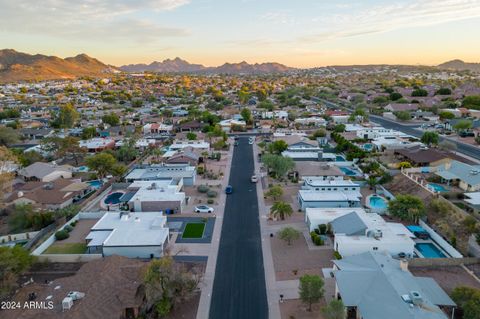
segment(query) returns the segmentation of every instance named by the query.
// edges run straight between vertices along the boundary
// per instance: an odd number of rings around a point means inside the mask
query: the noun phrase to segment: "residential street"
[[[268,318],[268,311],[262,251],[256,185],[250,182],[250,178],[254,171],[253,154],[252,146],[248,144],[248,138],[240,138],[234,153],[230,175],[230,183],[233,187],[233,193],[227,196],[225,211],[212,295],[210,309],[210,319],[241,318]]]

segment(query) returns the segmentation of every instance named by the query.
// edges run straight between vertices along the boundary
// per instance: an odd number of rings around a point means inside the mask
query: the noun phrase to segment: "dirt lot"
[[[455,287],[462,286],[468,286],[478,288],[480,289],[480,283],[477,281],[460,266],[443,266],[441,267],[409,267],[409,270],[416,276],[431,277],[436,280],[439,285],[449,294],[450,294]],[[480,265],[477,265],[477,269],[480,270]]]
[[[275,237],[271,238],[271,245],[275,271],[277,281],[298,279],[305,274],[315,274],[323,277],[321,269],[330,267],[332,266],[333,250],[329,249],[321,250],[309,250],[304,237],[302,236],[297,240],[296,240],[289,246],[283,241]]]
[[[99,219],[82,219],[84,220],[79,220],[76,225],[73,229],[69,234],[69,238],[62,240],[62,243],[85,243],[85,238],[98,220]]]
[[[304,304],[298,299],[293,300],[287,300],[280,304],[280,310],[282,319],[323,319],[320,309],[325,305],[323,298],[320,303],[312,305],[312,312],[307,311],[308,306]]]

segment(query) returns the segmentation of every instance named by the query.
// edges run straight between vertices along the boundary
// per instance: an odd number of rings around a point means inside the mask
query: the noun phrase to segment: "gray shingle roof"
[[[333,220],[331,223],[332,228],[335,233],[348,235],[348,236],[365,234],[365,232],[368,228],[363,221],[356,212],[353,212],[348,214],[344,215]]]
[[[446,314],[437,306],[454,306],[455,304],[441,288],[431,278],[415,277],[408,271],[401,270],[399,261],[394,259],[389,255],[376,252],[369,252],[351,256],[333,262],[340,269],[334,272],[337,285],[344,304],[350,307],[357,307],[363,319],[387,318],[392,319],[447,319]],[[417,305],[405,301],[401,296],[407,296],[413,292],[418,292],[422,298],[421,304]]]

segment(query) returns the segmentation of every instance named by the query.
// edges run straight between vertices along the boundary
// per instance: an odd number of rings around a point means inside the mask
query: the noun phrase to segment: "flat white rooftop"
[[[117,247],[120,246],[157,246],[162,245],[168,239],[169,230],[166,226],[166,217],[160,212],[138,213],[117,212],[113,213],[105,213],[103,216],[92,228],[86,239],[92,239],[91,243],[97,244],[103,240],[103,246]]]

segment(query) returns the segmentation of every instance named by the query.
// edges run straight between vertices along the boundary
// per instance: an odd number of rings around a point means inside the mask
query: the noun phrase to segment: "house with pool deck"
[[[163,164],[147,165],[140,165],[135,167],[126,175],[125,180],[131,183],[135,181],[154,181],[161,180],[182,179],[185,186],[191,186],[195,185],[196,175],[196,167],[188,164],[171,164],[161,163]]]
[[[303,211],[307,208],[316,208],[347,207],[360,207],[362,196],[360,192],[360,185],[355,183],[350,180],[336,179],[324,180],[322,176],[317,177],[309,176],[304,178],[304,182],[298,193],[297,199],[301,210]]]
[[[395,257],[399,256],[413,257],[415,249],[414,235],[403,225],[399,223],[386,222],[381,216],[375,213],[366,213],[364,209],[360,208],[307,208],[305,214],[305,220],[310,231],[312,231],[322,224],[329,224],[334,236],[333,248],[342,256],[349,256],[371,251],[385,252]]]

